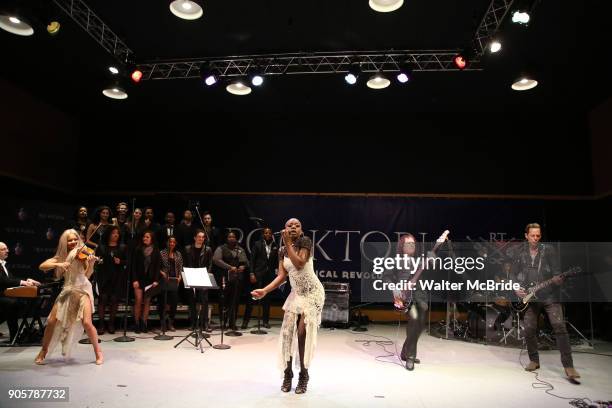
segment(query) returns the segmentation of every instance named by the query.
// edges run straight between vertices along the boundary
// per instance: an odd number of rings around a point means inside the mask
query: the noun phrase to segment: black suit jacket
[[[167,242],[169,237],[168,230],[168,225],[164,224],[160,228],[157,239],[159,240],[159,245],[158,245],[160,249],[164,249],[167,248]],[[178,231],[176,225],[174,225],[173,227],[172,225],[173,231],[172,237],[173,236],[178,239],[177,240],[177,249],[181,247],[182,243],[177,236]]]
[[[3,293],[4,289],[11,287],[15,287],[20,286],[21,279],[14,277],[8,270],[8,268],[4,268],[0,265],[0,296],[4,296]],[[8,272],[8,276],[4,271]]]
[[[274,279],[275,275],[275,270],[278,266],[278,253],[279,249],[277,244],[273,241],[269,258],[267,255],[264,240],[259,240],[253,246],[251,252],[251,270],[256,276],[258,283],[266,283]]]

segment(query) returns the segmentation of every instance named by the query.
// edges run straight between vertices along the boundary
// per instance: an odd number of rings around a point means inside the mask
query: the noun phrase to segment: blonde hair
[[[67,258],[69,253],[68,248],[68,236],[73,235],[77,237],[78,241],[77,246],[82,246],[83,242],[79,234],[76,230],[72,229],[66,229],[62,234],[59,239],[58,248],[57,246],[56,252],[53,258],[54,259],[59,262],[64,262]]]
[[[541,226],[537,223],[529,223],[525,228],[525,233],[529,233],[529,230],[532,229],[540,229],[541,231]]]

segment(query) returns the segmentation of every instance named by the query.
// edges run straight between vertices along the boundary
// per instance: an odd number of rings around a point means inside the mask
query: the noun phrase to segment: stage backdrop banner
[[[305,234],[313,240],[315,251],[315,268],[321,280],[328,280],[351,283],[351,302],[360,301],[361,279],[366,271],[361,271],[361,263],[364,246],[372,242],[387,243],[393,252],[399,236],[409,231],[420,241],[432,242],[446,229],[450,230],[450,238],[456,241],[493,242],[519,241],[523,239],[523,229],[527,223],[538,222],[545,226],[545,212],[543,202],[536,200],[486,200],[361,196],[286,195],[203,195],[194,197],[190,204],[199,203],[200,210],[211,210],[215,224],[237,232],[239,241],[249,251],[254,242],[262,237],[257,222],[271,227],[275,234],[275,238],[279,243],[279,233],[287,219],[297,217],[302,223]]]

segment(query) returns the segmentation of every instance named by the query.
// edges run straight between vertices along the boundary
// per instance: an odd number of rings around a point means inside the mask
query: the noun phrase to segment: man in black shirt
[[[176,237],[175,234],[176,227],[175,224],[175,216],[172,211],[168,211],[165,216],[165,224],[161,227],[159,235],[159,246],[161,250],[167,248],[167,244],[168,238],[173,236]],[[177,247],[180,248],[181,243],[179,240]]]
[[[568,378],[573,379],[581,377],[574,368],[569,337],[563,315],[563,310],[559,300],[559,285],[563,284],[563,279],[560,275],[560,271],[558,259],[556,252],[552,246],[541,243],[541,228],[538,223],[527,224],[525,231],[525,237],[527,241],[515,257],[513,267],[513,272],[516,281],[521,284],[521,289],[516,291],[516,295],[522,299],[529,293],[524,289],[552,278],[556,287],[549,286],[537,292],[537,301],[530,302],[524,316],[525,334],[530,363],[524,369],[528,371],[535,371],[540,367],[536,332],[539,314],[544,310],[547,314],[555,335],[557,346],[561,354],[561,360]]]
[[[193,222],[193,214],[191,210],[188,209],[184,211],[183,219],[180,224],[176,228],[176,233],[175,235],[178,241],[179,246],[181,249],[183,245],[189,245],[192,241],[195,234],[196,229],[197,229]]]

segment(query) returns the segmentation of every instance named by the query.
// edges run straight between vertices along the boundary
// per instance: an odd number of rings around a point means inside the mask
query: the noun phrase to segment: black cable
[[[541,379],[537,371],[533,371],[530,373],[534,375],[535,381],[531,384],[533,389],[538,390],[544,390],[545,393],[553,397],[563,400],[567,401],[570,405],[581,408],[589,408],[593,402],[589,398],[567,397],[563,397],[553,393],[555,389],[553,385],[550,383]],[[525,366],[522,361],[522,355],[525,350],[525,346],[523,346],[520,351],[519,356],[519,363],[524,370]]]
[[[368,336],[370,337],[384,339],[382,340],[355,340],[363,343],[362,344],[366,347],[373,343],[378,346],[382,348],[387,354],[383,355],[375,356],[375,360],[379,362],[398,365],[405,369],[405,366],[402,362],[397,349],[397,341],[394,341],[384,336],[353,332],[352,331],[349,333]],[[401,312],[399,312],[398,325],[396,336],[396,340],[397,340],[401,326]],[[394,344],[395,353],[391,352],[385,348],[389,346]],[[390,357],[394,357],[399,361],[386,361],[381,359]]]

